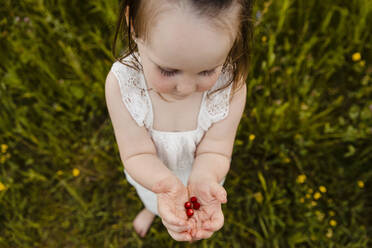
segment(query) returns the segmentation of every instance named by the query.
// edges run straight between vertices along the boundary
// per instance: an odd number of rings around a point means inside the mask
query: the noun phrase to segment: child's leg
[[[135,230],[140,237],[145,237],[145,236],[153,221],[155,216],[154,214],[145,208],[138,213],[133,222],[133,225]]]

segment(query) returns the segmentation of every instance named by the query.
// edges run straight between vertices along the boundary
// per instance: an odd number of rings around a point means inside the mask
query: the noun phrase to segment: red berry
[[[185,205],[184,205],[186,209],[190,209],[191,207],[191,202],[185,202]]]
[[[197,202],[197,198],[194,196],[190,198],[191,202],[194,202],[192,203]]]
[[[187,216],[190,217],[194,214],[194,213],[193,209],[189,208],[191,209],[187,209],[186,212]]]
[[[198,210],[200,207],[200,203],[196,202],[194,202],[193,205],[193,209]]]

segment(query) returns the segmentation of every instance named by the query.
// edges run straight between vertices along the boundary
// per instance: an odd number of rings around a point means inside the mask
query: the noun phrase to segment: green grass
[[[132,186],[127,183],[105,102],[104,91],[105,78],[113,62],[111,50],[119,1],[92,0],[88,1],[19,1],[3,0],[0,9],[0,147],[0,247],[251,247],[372,247],[372,169],[372,35],[370,31],[372,20],[372,5],[369,0],[331,1],[302,0],[258,1],[254,11],[255,15],[258,11],[251,71],[247,80],[248,90],[246,110],[238,131],[231,168],[225,183],[229,202],[223,206],[225,225],[209,239],[191,245],[174,241],[167,232],[160,219],[156,218],[146,238],[141,240],[133,231],[132,220],[143,206]],[[326,192],[319,192],[319,186],[325,186]],[[74,176],[73,169],[78,169],[80,173]]]

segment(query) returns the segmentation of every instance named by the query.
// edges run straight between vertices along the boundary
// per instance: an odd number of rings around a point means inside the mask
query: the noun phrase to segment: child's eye
[[[208,76],[212,75],[215,71],[215,69],[213,69],[208,71],[204,71],[203,70],[202,75]]]
[[[168,77],[173,76],[178,72],[176,71],[167,71],[160,68],[159,68],[162,75],[167,76]]]
[[[167,71],[160,68],[159,69],[160,71],[163,76],[169,77],[173,76],[177,73],[179,72],[177,71]],[[213,70],[205,71],[201,72],[200,74],[204,76],[208,76],[212,75],[215,71],[215,69],[211,69]]]

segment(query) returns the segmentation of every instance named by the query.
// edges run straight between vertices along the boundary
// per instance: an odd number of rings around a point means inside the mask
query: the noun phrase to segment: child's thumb
[[[221,203],[226,203],[227,201],[227,194],[225,189],[224,188],[224,187],[217,183],[213,183],[211,187],[211,192],[212,196],[216,197]]]

